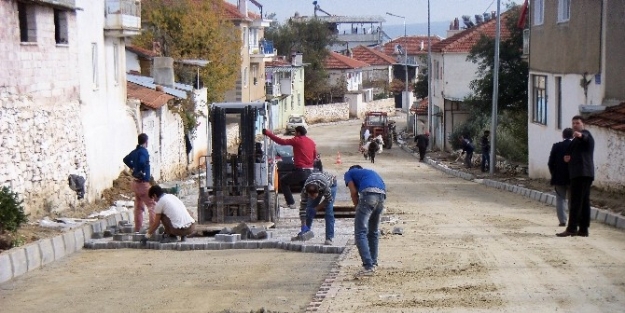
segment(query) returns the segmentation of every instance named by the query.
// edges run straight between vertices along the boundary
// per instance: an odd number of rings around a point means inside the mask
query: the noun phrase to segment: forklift
[[[279,218],[278,193],[278,180],[275,162],[275,149],[261,133],[262,128],[269,128],[269,115],[267,103],[214,103],[209,107],[208,132],[208,154],[205,158],[206,175],[204,180],[200,179],[198,203],[198,227],[207,230],[215,230],[230,224],[246,223],[251,224],[259,224],[265,227],[273,227]],[[235,117],[240,116],[239,123],[239,134],[240,142],[237,153],[229,153],[227,143],[227,117]],[[257,137],[262,138],[257,141]]]

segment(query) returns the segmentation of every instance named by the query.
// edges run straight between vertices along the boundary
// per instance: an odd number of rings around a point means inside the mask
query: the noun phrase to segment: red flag
[[[527,17],[528,9],[528,0],[525,0],[523,5],[521,9],[521,11],[517,25],[518,28],[520,29],[524,29]]]

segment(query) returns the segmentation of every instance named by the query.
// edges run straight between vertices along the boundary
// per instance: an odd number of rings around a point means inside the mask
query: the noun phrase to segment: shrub
[[[14,192],[8,187],[5,186],[0,189],[0,233],[4,233],[6,231],[15,232],[24,223],[28,221],[27,217],[22,206],[23,201],[18,198],[18,194]]]

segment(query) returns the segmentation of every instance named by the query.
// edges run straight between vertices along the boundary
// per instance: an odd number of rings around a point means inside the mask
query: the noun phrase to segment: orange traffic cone
[[[335,164],[342,164],[340,153],[341,152],[337,152],[337,156]]]

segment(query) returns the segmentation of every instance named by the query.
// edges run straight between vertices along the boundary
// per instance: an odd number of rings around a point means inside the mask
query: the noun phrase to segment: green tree
[[[329,54],[327,47],[334,43],[336,37],[329,29],[328,24],[315,19],[311,19],[306,21],[296,21],[292,19],[283,24],[278,24],[265,30],[265,36],[268,40],[272,40],[276,49],[281,54],[289,56],[293,52],[299,52],[303,54],[303,62],[307,64],[305,71],[305,91],[304,96],[308,103],[316,103],[328,95],[330,91],[327,72],[324,67],[324,60]]]
[[[28,217],[25,213],[22,205],[23,201],[19,199],[19,195],[6,186],[5,186],[0,189],[0,235],[6,232],[16,232],[20,226],[28,221]]]
[[[498,109],[497,150],[499,154],[511,160],[525,162],[527,158],[528,145],[527,140],[527,104],[528,65],[526,61],[522,59],[522,48],[523,40],[522,30],[516,26],[520,12],[520,6],[512,5],[507,12],[502,15],[502,33],[508,32],[509,36],[500,42],[500,60]],[[461,134],[473,138],[479,137],[484,129],[490,128],[490,120],[493,89],[493,75],[495,38],[483,35],[473,47],[467,59],[478,65],[477,78],[470,83],[472,94],[464,100],[464,104],[470,108],[470,116],[467,122],[456,129],[451,135],[451,142],[455,144],[457,136]]]
[[[159,42],[163,56],[172,57],[176,59],[198,59],[211,61],[208,65],[199,69],[199,79],[208,89],[208,103],[223,101],[226,92],[234,88],[240,71],[241,59],[239,52],[242,46],[241,33],[232,21],[228,20],[223,17],[224,4],[222,0],[206,0],[202,1],[192,0],[150,0],[142,3],[142,21],[144,25],[141,35],[133,39],[133,43],[144,48],[152,49],[153,42]],[[185,66],[176,66],[176,76],[187,83],[195,83],[197,67],[190,68]],[[194,121],[189,116],[191,108],[182,108],[181,113],[186,121]],[[186,128],[193,127],[189,123]]]

